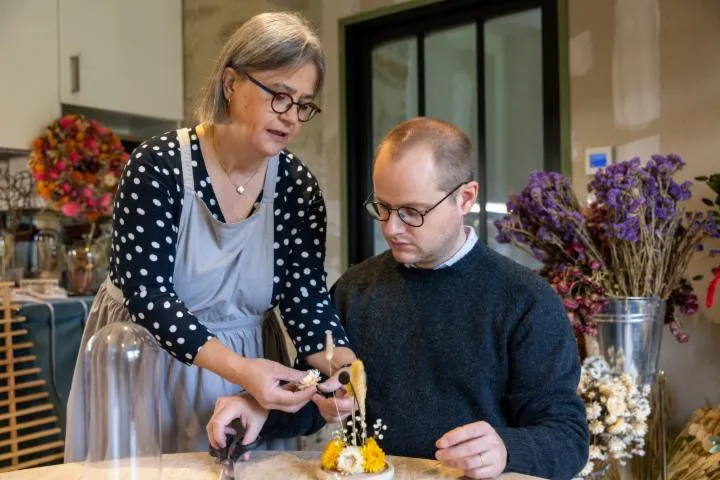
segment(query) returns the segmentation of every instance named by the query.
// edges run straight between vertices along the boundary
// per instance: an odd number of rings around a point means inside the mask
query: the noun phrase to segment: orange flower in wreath
[[[65,115],[46,128],[45,133],[34,140],[29,161],[30,170],[35,181],[36,190],[39,196],[45,200],[52,209],[68,217],[84,217],[91,222],[97,221],[99,217],[110,215],[112,208],[112,200],[125,164],[129,157],[117,136],[113,131],[95,120],[87,119],[81,115]]]

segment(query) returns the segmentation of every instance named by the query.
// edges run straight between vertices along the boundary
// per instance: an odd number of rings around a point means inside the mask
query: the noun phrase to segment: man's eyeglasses
[[[419,227],[423,225],[424,221],[424,217],[443,202],[460,188],[467,183],[467,181],[458,185],[449,192],[435,204],[424,211],[421,211],[412,207],[404,207],[392,208],[380,202],[370,200],[373,194],[364,202],[365,209],[371,217],[378,221],[388,221],[393,211],[397,212],[399,218],[406,224],[413,227]]]
[[[295,102],[290,94],[273,90],[256,79],[246,72],[242,72],[250,81],[263,90],[272,95],[271,104],[271,108],[275,113],[282,114],[288,112],[296,104],[298,111],[298,119],[302,122],[307,122],[313,118],[316,114],[322,111],[318,106],[310,102],[305,103],[301,102]]]

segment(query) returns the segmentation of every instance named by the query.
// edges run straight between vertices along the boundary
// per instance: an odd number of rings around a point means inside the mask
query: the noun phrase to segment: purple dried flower
[[[668,300],[669,315],[666,321],[679,341],[687,341],[687,335],[680,331],[675,313],[691,314],[697,312],[698,302],[691,285],[682,283],[681,278],[693,253],[702,248],[702,239],[709,237],[720,237],[715,213],[688,212],[682,203],[691,198],[692,182],[678,182],[673,178],[685,163],[679,155],[666,155],[653,155],[644,166],[638,157],[611,165],[597,172],[587,187],[596,200],[586,209],[581,208],[575,196],[569,179],[555,172],[533,172],[526,187],[507,202],[508,215],[494,223],[498,231],[497,242],[518,245],[544,264],[539,273],[547,280],[562,300],[569,318],[577,332],[592,333],[596,331],[593,319],[607,301],[607,296],[659,296]],[[720,255],[720,250],[712,250],[710,255]]]

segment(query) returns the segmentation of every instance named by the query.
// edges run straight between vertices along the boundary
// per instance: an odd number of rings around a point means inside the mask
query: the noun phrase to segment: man
[[[379,222],[390,250],[349,269],[333,287],[333,299],[358,358],[363,359],[368,376],[367,421],[380,417],[388,427],[381,444],[388,454],[437,459],[475,479],[495,478],[505,470],[554,479],[571,479],[586,463],[588,451],[588,429],[583,405],[576,393],[581,368],[574,337],[562,304],[549,285],[536,274],[484,246],[471,228],[465,227],[462,220],[476,202],[479,185],[474,179],[474,162],[470,142],[459,128],[438,120],[417,117],[399,124],[384,138],[376,153],[373,175],[374,194],[366,203],[367,211]],[[324,419],[339,420],[336,405],[348,412],[352,402],[315,395],[313,399]],[[303,428],[314,429],[318,423],[311,421],[312,407],[304,409]],[[279,433],[288,427],[276,413],[273,428]],[[334,378],[324,384],[324,391],[340,386]]]

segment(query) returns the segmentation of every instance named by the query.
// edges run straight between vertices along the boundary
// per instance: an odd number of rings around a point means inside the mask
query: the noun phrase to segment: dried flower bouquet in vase
[[[394,476],[394,467],[387,461],[385,453],[379,443],[383,438],[383,432],[388,428],[383,424],[381,419],[377,419],[372,426],[372,435],[368,436],[368,429],[365,405],[367,390],[366,375],[363,362],[355,359],[350,368],[350,374],[343,370],[339,376],[340,383],[344,385],[347,392],[354,398],[355,408],[352,417],[341,423],[322,453],[320,465],[316,473],[319,480],[337,479],[338,475],[347,476],[353,479],[382,480],[391,480]],[[333,351],[333,344],[332,339],[329,334],[326,343],[326,357],[331,363]]]

